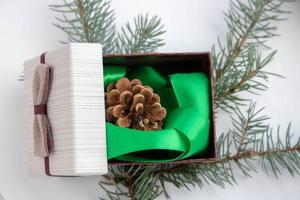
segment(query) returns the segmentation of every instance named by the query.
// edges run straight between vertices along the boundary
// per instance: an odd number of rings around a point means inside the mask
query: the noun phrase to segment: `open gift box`
[[[213,76],[212,65],[209,53],[162,53],[106,55],[102,56],[100,44],[72,43],[66,46],[39,56],[24,63],[25,89],[25,99],[27,118],[27,128],[29,143],[29,171],[33,174],[44,174],[56,176],[75,176],[98,175],[107,173],[107,165],[123,165],[163,163],[197,163],[208,162],[216,158],[215,135],[213,103]],[[208,124],[206,141],[200,153],[194,153],[190,156],[174,156],[179,159],[174,159],[171,152],[171,159],[160,158],[170,154],[170,152],[157,149],[150,151],[143,151],[127,156],[111,156],[111,148],[120,148],[116,151],[121,152],[124,147],[135,145],[129,140],[118,146],[114,141],[123,142],[112,133],[115,129],[105,121],[105,74],[106,68],[119,66],[126,67],[126,75],[137,78],[131,74],[140,74],[135,72],[143,67],[148,66],[167,79],[174,74],[187,74],[200,73],[206,76],[208,89],[207,93],[208,101],[207,110]],[[33,123],[35,115],[33,111],[32,94],[33,76],[36,68],[41,62],[53,67],[53,78],[51,90],[47,103],[47,116],[51,125],[52,139],[51,154],[43,158],[34,155],[34,148]],[[168,106],[168,102],[164,100],[162,91],[162,105]],[[139,157],[141,153],[148,159],[133,159]],[[181,87],[185,81],[177,81],[177,86]],[[149,138],[152,133],[145,132]],[[153,155],[159,157],[156,162]],[[186,146],[189,151],[192,147]],[[181,130],[181,124],[177,129]],[[175,120],[177,115],[173,114]],[[185,97],[181,97],[185,101]],[[197,147],[197,143],[193,144]]]

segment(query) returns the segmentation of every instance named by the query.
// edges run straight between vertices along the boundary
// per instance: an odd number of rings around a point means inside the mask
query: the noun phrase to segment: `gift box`
[[[46,52],[24,63],[26,119],[26,128],[28,136],[28,144],[29,170],[31,174],[46,174],[52,176],[74,176],[99,175],[107,173],[107,165],[126,165],[162,163],[197,163],[208,162],[216,158],[213,98],[213,75],[210,53],[166,53],[102,55],[101,44],[72,43],[57,50]],[[120,77],[138,78],[145,84],[154,88],[160,96],[162,106],[166,107],[167,117],[163,121],[162,129],[150,132],[120,127],[105,120],[107,113],[105,109],[106,91],[108,84]]]

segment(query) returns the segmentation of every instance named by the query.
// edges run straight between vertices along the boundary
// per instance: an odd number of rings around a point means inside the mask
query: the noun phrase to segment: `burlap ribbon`
[[[33,85],[32,90],[34,110],[33,129],[34,150],[34,154],[39,157],[45,158],[51,153],[52,141],[52,137],[50,125],[47,116],[47,102],[51,87],[52,81],[52,68],[48,65],[41,63],[36,68],[34,72],[33,81]]]

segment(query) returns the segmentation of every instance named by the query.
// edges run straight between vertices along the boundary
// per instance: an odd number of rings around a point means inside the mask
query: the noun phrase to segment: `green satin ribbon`
[[[108,159],[116,159],[121,161],[138,162],[162,162],[173,161],[188,158],[197,155],[205,155],[209,141],[209,130],[210,124],[209,115],[210,111],[209,94],[209,84],[208,79],[204,73],[183,73],[173,74],[166,77],[163,76],[151,67],[140,67],[127,73],[125,67],[115,66],[104,66],[104,82],[105,86],[125,76],[131,79],[137,78],[141,80],[144,85],[150,85],[161,98],[161,103],[167,110],[167,116],[165,120],[163,129],[158,131],[144,131],[126,128],[122,128],[106,121],[107,143],[107,149]]]
[[[121,66],[116,66],[112,67],[104,67],[104,85],[105,89],[107,87],[109,83],[116,82],[121,78],[125,76],[126,74],[126,68]]]

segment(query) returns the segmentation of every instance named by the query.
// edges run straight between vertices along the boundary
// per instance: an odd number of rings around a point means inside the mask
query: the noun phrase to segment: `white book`
[[[49,158],[49,163],[50,173],[54,175],[71,176],[101,175],[107,173],[106,139],[105,118],[104,90],[103,75],[102,48],[100,44],[84,43],[73,43],[56,50],[47,52],[45,56],[45,62],[54,68],[53,73],[53,81],[51,90],[47,105],[48,111],[48,116],[51,126],[53,137],[53,148]],[[45,174],[44,159],[35,156],[33,152],[33,116],[32,87],[33,73],[36,67],[40,62],[40,55],[35,58],[24,62],[25,90],[26,122],[26,129],[28,136],[28,147],[29,169],[29,174]]]

